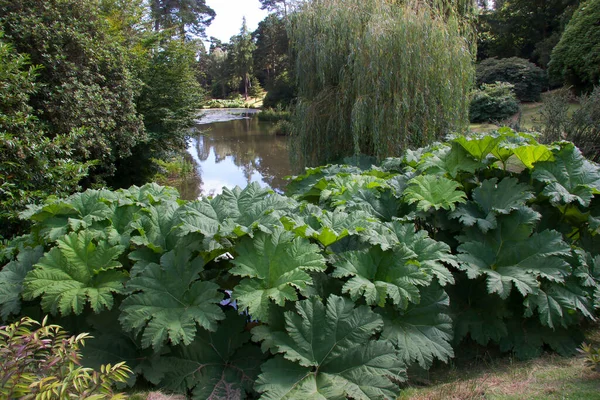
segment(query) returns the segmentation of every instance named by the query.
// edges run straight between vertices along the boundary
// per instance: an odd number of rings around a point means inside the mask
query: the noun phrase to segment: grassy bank
[[[495,399],[500,400],[531,400],[554,399],[587,400],[600,399],[600,373],[592,370],[585,364],[585,357],[581,355],[566,358],[553,354],[547,353],[540,357],[529,361],[518,361],[509,356],[501,357],[485,353],[469,360],[461,359],[464,355],[458,354],[450,365],[431,370],[429,375],[415,381],[400,395],[399,400]],[[588,341],[596,345],[600,344],[600,327],[596,327],[587,334]]]

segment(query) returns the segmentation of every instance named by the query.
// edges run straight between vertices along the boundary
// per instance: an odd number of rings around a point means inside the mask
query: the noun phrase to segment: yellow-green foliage
[[[112,365],[103,365],[100,372],[80,366],[81,357],[79,350],[90,336],[85,333],[70,337],[60,326],[48,324],[46,318],[41,324],[25,316],[19,321],[0,328],[0,397],[6,399],[14,398],[31,399],[110,399],[114,400],[127,399],[125,395],[113,392],[112,385],[117,382],[125,382],[131,371],[123,362]]]
[[[336,160],[342,157],[361,153],[381,158],[398,155],[406,148],[422,146],[468,124],[468,94],[474,80],[470,36],[470,32],[463,18],[449,9],[443,12],[422,2],[392,2],[384,0],[326,0],[308,3],[291,19],[290,38],[296,57],[296,71],[298,87],[298,100],[296,110],[293,154],[300,158],[298,165],[317,165]]]
[[[594,370],[600,373],[600,347],[595,346],[585,343],[583,343],[579,349],[579,352],[583,354],[586,357],[585,364]]]

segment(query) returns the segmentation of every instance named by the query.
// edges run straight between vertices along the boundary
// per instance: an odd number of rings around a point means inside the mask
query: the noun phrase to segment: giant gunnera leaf
[[[23,287],[23,281],[27,273],[32,269],[34,264],[38,262],[44,252],[42,246],[38,246],[34,248],[26,247],[19,254],[16,260],[14,260],[5,265],[0,272],[0,315],[3,319],[7,319],[10,314],[18,314],[21,308],[21,295]]]
[[[111,309],[113,305],[113,294],[124,292],[123,283],[127,278],[127,272],[120,270],[121,263],[116,260],[124,250],[124,246],[111,246],[105,241],[97,242],[93,234],[87,231],[67,235],[57,241],[58,246],[53,248],[40,259],[34,270],[28,273],[24,281],[23,299],[30,300],[42,296],[41,306],[44,310],[55,314],[59,312],[63,315],[80,314],[84,311],[84,306],[88,303],[96,313],[106,309]]]
[[[540,162],[536,164],[533,173],[533,178],[546,184],[542,193],[550,198],[550,202],[554,205],[574,203],[576,202],[585,207],[589,206],[591,200],[594,194],[600,193],[600,166],[587,160],[573,144],[566,144],[555,155],[555,161]]]
[[[367,304],[372,305],[384,306],[388,296],[395,305],[405,309],[409,303],[418,303],[420,299],[418,286],[428,285],[432,278],[410,261],[417,258],[416,254],[404,246],[397,246],[394,250],[383,251],[379,246],[373,246],[365,251],[353,251],[340,254],[334,263],[335,269],[332,276],[336,278],[351,277],[343,286],[343,292],[348,294],[356,302],[360,297],[364,297]]]
[[[437,210],[441,208],[448,210],[454,210],[457,203],[466,203],[466,195],[463,191],[459,190],[460,184],[457,182],[438,175],[422,175],[414,178],[408,182],[408,186],[404,192],[404,198],[408,204],[417,203],[417,209],[421,211],[427,211],[431,208]]]
[[[245,238],[236,247],[237,257],[231,262],[236,265],[229,272],[245,278],[234,288],[232,298],[238,302],[239,307],[243,309],[247,308],[252,317],[263,321],[267,317],[270,300],[279,305],[284,305],[285,301],[294,301],[298,299],[296,291],[304,292],[308,285],[312,284],[312,279],[307,271],[322,271],[326,269],[326,264],[318,246],[281,228],[275,228],[272,234],[258,233],[253,239]]]
[[[156,359],[153,367],[161,377],[159,385],[169,390],[185,393],[189,390],[193,390],[192,400],[235,400],[247,398],[247,394],[254,393],[253,386],[260,371],[260,367],[266,357],[261,351],[260,347],[250,342],[250,334],[246,329],[246,317],[239,315],[234,311],[229,311],[225,320],[220,323],[216,332],[211,332],[200,330],[192,343],[186,346],[180,345],[171,349],[171,352]]]
[[[435,283],[434,285],[422,289],[421,301],[417,304],[410,304],[406,310],[400,310],[388,306],[380,312],[384,320],[384,329],[381,336],[394,344],[403,360],[408,365],[416,361],[423,368],[429,368],[435,358],[447,362],[454,354],[451,344],[453,338],[452,319],[447,315],[449,302],[449,296]]]
[[[182,208],[181,215],[182,222],[178,232],[182,235],[190,233],[200,233],[209,238],[218,237],[236,237],[251,233],[256,228],[269,232],[273,225],[280,225],[279,218],[283,211],[292,209],[297,204],[291,199],[275,194],[269,188],[262,188],[255,181],[243,189],[237,187],[233,189],[224,188],[223,193],[216,196],[212,199],[205,198],[189,203]]]
[[[450,217],[459,219],[461,223],[467,226],[476,226],[484,233],[497,227],[496,215],[503,214],[508,214],[513,211],[525,206],[526,202],[533,197],[530,186],[520,183],[514,178],[506,178],[498,182],[497,177],[492,179],[484,180],[480,186],[473,190],[473,201],[470,201],[463,205],[459,205],[456,210],[450,213]]]
[[[383,320],[367,306],[356,307],[351,300],[333,295],[328,298],[326,306],[319,298],[313,297],[296,303],[296,312],[285,312],[285,326],[279,330],[263,325],[253,329],[253,340],[260,341],[267,339],[266,346],[274,353],[281,353],[263,364],[262,371],[254,388],[263,393],[261,400],[290,399],[315,399],[340,400],[349,398],[357,400],[386,399],[395,399],[400,391],[394,382],[405,380],[404,365],[391,344],[386,341],[375,340],[372,336],[383,328]]]
[[[570,272],[569,264],[562,258],[570,254],[570,247],[562,240],[562,236],[559,232],[547,230],[534,234],[533,229],[529,223],[533,222],[527,207],[513,212],[509,215],[498,216],[498,227],[484,234],[472,232],[467,236],[459,237],[463,243],[458,248],[458,259],[461,263],[460,268],[466,271],[469,278],[473,279],[483,274],[487,277],[487,288],[489,293],[497,293],[501,298],[507,299],[513,286],[524,296],[537,292],[539,285],[538,278],[544,278],[551,281],[562,282]]]
[[[323,246],[327,247],[348,236],[364,230],[368,224],[369,214],[361,211],[357,211],[350,213],[343,212],[337,209],[332,212],[322,209],[317,206],[310,204],[303,204],[298,211],[281,219],[286,229],[292,231],[302,237],[308,238],[312,238],[320,242]]]
[[[199,273],[203,271],[204,263],[202,257],[191,258],[190,253],[184,250],[178,251],[174,250],[161,256],[161,265],[150,263],[137,275],[128,281],[127,288],[132,294],[122,302],[120,320],[124,329],[138,334],[142,332],[142,347],[152,346],[157,351],[168,341],[174,345],[181,343],[188,345],[194,340],[198,326],[213,331],[217,328],[217,322],[225,317],[218,303],[224,298],[218,291],[219,287],[215,283],[199,281]]]
[[[454,278],[447,266],[457,266],[456,258],[451,253],[450,246],[443,242],[434,240],[430,238],[428,232],[424,230],[417,231],[414,223],[404,223],[396,219],[391,222],[387,222],[382,224],[372,224],[371,228],[361,233],[361,235],[368,243],[379,246],[384,250],[392,249],[399,246],[410,250],[413,255],[411,262],[429,275],[436,276],[443,287],[448,283],[454,283]]]

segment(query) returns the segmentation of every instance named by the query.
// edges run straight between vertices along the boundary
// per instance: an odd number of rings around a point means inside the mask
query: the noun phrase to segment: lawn
[[[494,400],[531,400],[552,399],[587,400],[600,399],[600,372],[596,372],[585,365],[585,357],[581,355],[565,358],[552,353],[547,353],[540,357],[529,361],[518,361],[509,356],[501,357],[484,352],[476,355],[470,354],[458,354],[450,365],[431,370],[428,376],[415,379],[402,393],[398,400],[496,399]],[[600,327],[596,327],[588,332],[588,341],[596,345],[600,344]]]

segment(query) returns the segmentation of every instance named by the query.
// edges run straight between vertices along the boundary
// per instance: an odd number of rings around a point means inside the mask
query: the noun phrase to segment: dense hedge
[[[493,58],[486,59],[477,64],[476,73],[477,84],[481,85],[485,83],[490,84],[497,82],[507,82],[513,84],[515,93],[518,99],[522,101],[529,102],[539,101],[541,92],[547,85],[547,80],[545,71],[525,59],[514,57],[501,59]]]
[[[492,84],[483,84],[479,90],[475,90],[471,96],[469,112],[470,121],[475,123],[484,122],[495,122],[504,120],[514,115],[519,109],[519,105],[517,100],[513,91],[514,85],[504,82],[499,82]]]
[[[560,78],[566,83],[573,85],[580,90],[591,91],[595,85],[600,84],[600,0],[587,0],[582,3],[569,22],[559,42],[552,51],[549,69],[551,75]]]

